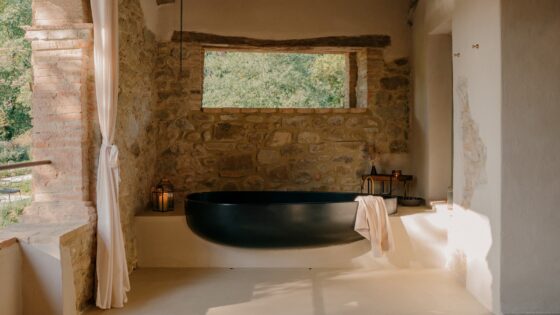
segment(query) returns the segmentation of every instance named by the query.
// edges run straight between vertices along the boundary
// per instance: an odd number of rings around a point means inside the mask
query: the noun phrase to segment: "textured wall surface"
[[[148,206],[153,174],[155,167],[155,134],[153,127],[152,107],[155,102],[155,85],[153,79],[154,60],[156,49],[156,43],[153,35],[144,28],[143,15],[138,0],[120,0],[119,5],[119,77],[119,90],[118,111],[115,140],[119,148],[119,160],[121,177],[119,203],[128,261],[130,270],[134,267],[136,260],[135,238],[132,226],[134,215]]]
[[[486,307],[494,313],[500,314],[500,278],[501,258],[500,254],[501,238],[501,180],[502,176],[501,109],[502,105],[501,84],[501,47],[500,0],[461,0],[455,2],[452,27],[453,53],[460,53],[453,58],[454,106],[454,144],[453,177],[454,221],[456,237],[460,245],[456,247],[464,253],[466,265],[465,272],[467,290]],[[479,44],[479,48],[473,47],[473,44]]]
[[[95,257],[96,253],[95,224],[87,224],[61,237],[60,243],[61,251],[67,249],[70,254],[70,260],[72,267],[73,281],[76,299],[76,308],[79,312],[85,310],[89,305],[93,303],[95,288]]]
[[[203,55],[201,46],[190,45],[186,48],[183,74],[179,76],[178,43],[161,43],[159,47],[156,74],[158,93],[157,116],[159,128],[157,144],[159,161],[156,174],[161,177],[168,177],[181,192],[216,190],[296,190],[359,191],[361,182],[360,176],[370,169],[368,149],[381,154],[400,154],[407,151],[409,96],[409,66],[406,59],[400,59],[390,63],[384,61],[382,49],[363,49],[359,75],[367,77],[367,86],[358,89],[367,97],[367,108],[333,110],[329,109],[314,110],[310,109],[287,110],[265,109],[208,109],[201,111],[201,95]]]
[[[92,19],[91,17],[90,0],[33,0],[33,25],[37,26],[68,25],[72,23],[91,23]]]
[[[206,190],[231,189],[325,190],[346,191],[359,191],[361,173],[369,171],[369,152],[373,150],[386,156],[404,155],[408,152],[409,66],[406,58],[388,62],[383,50],[364,50],[360,55],[359,77],[368,82],[357,91],[364,102],[361,108],[349,110],[265,110],[257,111],[223,110],[204,112],[200,110],[202,77],[202,49],[198,46],[188,46],[183,75],[178,77],[178,45],[174,43],[157,43],[154,36],[146,29],[139,0],[119,0],[119,98],[115,141],[118,146],[121,178],[119,202],[128,262],[131,270],[136,265],[136,252],[133,222],[134,215],[148,206],[150,188],[163,177],[169,177],[182,193]],[[89,1],[49,0],[34,0],[34,25],[51,28],[32,30],[28,34],[40,36],[34,38],[35,62],[46,62],[40,66],[34,65],[35,80],[34,97],[46,106],[34,106],[37,137],[34,148],[36,155],[40,147],[47,154],[34,156],[53,159],[53,167],[37,168],[35,176],[38,180],[34,185],[46,183],[44,202],[53,202],[52,207],[62,213],[76,212],[76,203],[84,209],[84,221],[95,219],[88,200],[95,200],[95,178],[100,138],[95,107],[92,101],[94,93],[91,72],[91,25],[81,24],[73,28],[67,25],[91,22]],[[93,225],[89,225],[62,245],[70,250],[78,309],[84,308],[93,296],[95,241]],[[39,123],[44,118],[44,125],[59,123],[47,114],[59,112],[66,122],[65,128],[55,127],[41,131]],[[79,175],[70,190],[68,182],[55,187],[65,173],[59,170],[75,171]],[[45,47],[45,51],[55,47],[56,52],[38,52],[50,37],[54,40],[70,40],[58,46]],[[67,163],[75,155],[73,148],[78,148],[80,163]],[[57,207],[59,198],[68,198],[68,207]],[[47,131],[65,140],[61,143],[47,137]],[[77,86],[79,93],[58,93]],[[52,94],[61,99],[56,102],[47,102]],[[71,105],[79,109],[80,115],[75,114]],[[60,144],[65,150],[51,150]],[[64,25],[59,29],[52,29],[53,25]],[[71,128],[81,128],[80,134]],[[48,155],[58,152],[63,156]]]
[[[558,209],[560,198],[558,192],[560,185],[560,126],[557,121],[560,114],[559,100],[560,96],[560,60],[558,53],[560,42],[558,35],[560,31],[560,2],[552,0],[501,1],[502,23],[502,76],[503,80],[502,127],[503,168],[502,179],[502,267],[501,271],[502,307],[503,314],[560,314],[560,271],[558,243],[560,239],[560,213]]]
[[[459,204],[466,209],[470,209],[475,189],[477,187],[487,183],[486,167],[487,155],[487,149],[483,141],[480,136],[479,127],[477,123],[473,118],[471,112],[471,107],[469,103],[468,88],[468,83],[465,77],[460,77],[457,81],[457,88],[456,92],[459,103],[457,107],[460,111],[462,135],[463,155],[463,168],[464,184],[462,193],[463,197]]]

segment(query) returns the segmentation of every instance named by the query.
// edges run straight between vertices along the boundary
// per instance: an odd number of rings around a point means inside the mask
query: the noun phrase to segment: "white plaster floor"
[[[125,308],[106,311],[92,310],[85,314],[90,315],[102,314],[107,315],[172,315],[176,314],[195,315],[367,315],[426,315],[431,314],[474,315],[491,314],[482,306],[446,271],[434,269],[357,270],[322,269],[138,269],[132,275],[131,280],[133,289],[129,294],[129,302]]]

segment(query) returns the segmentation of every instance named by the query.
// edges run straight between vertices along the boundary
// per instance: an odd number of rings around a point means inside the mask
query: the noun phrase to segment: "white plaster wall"
[[[22,275],[23,315],[58,315],[62,314],[66,315],[63,308],[63,295],[61,279],[62,279],[59,251],[56,246],[47,244],[43,245],[34,244],[20,243],[22,251]]]
[[[427,66],[426,55],[426,35],[427,37],[426,1],[420,1],[415,13],[412,38],[412,59],[413,101],[411,111],[410,142],[410,150],[412,161],[413,172],[416,176],[417,180],[415,187],[415,194],[426,199],[427,195],[428,172],[427,141],[428,116],[427,87],[428,83],[426,77]]]
[[[21,252],[17,242],[14,242],[6,247],[0,246],[0,313],[4,315],[18,315],[22,314],[22,279],[21,256]]]
[[[450,236],[458,250],[464,254],[464,278],[468,290],[484,305],[495,313],[500,314],[500,268],[501,180],[501,48],[500,0],[456,0],[452,22],[453,52],[461,54],[453,61],[454,81],[454,174],[455,228]],[[486,157],[476,144],[464,142],[462,120],[465,114],[462,110],[464,101],[461,96],[463,92],[468,96],[468,102],[473,123],[475,134],[464,136],[479,137],[486,152]],[[469,183],[473,183],[472,198],[469,198]],[[472,44],[479,44],[480,49],[472,48]],[[478,162],[469,164],[469,160]],[[480,170],[480,176],[475,175]]]
[[[429,211],[417,213],[418,208],[407,209],[402,207],[399,211],[403,215],[390,217],[396,247],[395,251],[382,258],[376,258],[371,255],[369,242],[365,240],[347,244],[323,247],[294,249],[252,249],[224,246],[207,241],[194,234],[187,225],[184,215],[155,216],[149,213],[136,217],[136,232],[138,236],[138,267],[165,267],[272,268],[360,268],[365,267],[373,269],[418,268],[444,268],[448,254],[447,239],[447,231],[450,220],[448,212],[433,212]]]
[[[502,312],[509,314],[560,314],[560,196],[559,192],[560,182],[560,80],[560,0],[515,0],[502,2],[503,111],[502,116],[503,160],[502,217]]]
[[[71,253],[71,249],[65,247],[61,248],[60,255],[60,261],[61,279],[59,280],[61,284],[62,306],[63,311],[63,315],[75,315],[78,313],[77,309],[76,300],[76,292],[74,274],[74,270],[72,264]]]
[[[383,34],[391,36],[392,44],[386,52],[386,58],[390,60],[409,55],[410,45],[410,29],[407,22],[409,0],[334,0],[243,0],[239,1],[221,0],[184,0],[184,14],[185,30],[226,35],[273,39],[309,38],[314,37],[342,35]],[[179,29],[179,0],[174,4],[154,6],[155,0],[141,0],[148,28],[154,32],[158,40],[163,41],[170,39],[172,32]]]
[[[446,198],[447,189],[451,184],[452,170],[452,73],[450,24],[452,12],[449,8],[449,1],[428,2],[420,1],[415,14],[413,34],[413,61],[414,103],[412,112],[411,135],[411,140],[410,144],[414,171],[418,180],[416,187],[417,194],[429,200],[442,200]]]
[[[428,129],[427,133],[428,143],[427,149],[428,155],[428,173],[427,198],[430,200],[446,200],[448,187],[452,185],[452,121],[453,103],[452,38],[450,34],[443,34],[441,35],[429,35],[427,45],[427,80],[428,84],[427,88],[428,106]]]

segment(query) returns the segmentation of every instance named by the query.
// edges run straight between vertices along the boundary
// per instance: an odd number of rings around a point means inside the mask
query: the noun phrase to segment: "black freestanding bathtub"
[[[195,193],[187,196],[185,213],[188,225],[196,234],[210,241],[231,246],[259,248],[286,248],[320,246],[348,243],[363,239],[360,235],[354,231],[357,204],[354,200],[357,194],[349,193],[303,192],[224,192],[215,192]]]

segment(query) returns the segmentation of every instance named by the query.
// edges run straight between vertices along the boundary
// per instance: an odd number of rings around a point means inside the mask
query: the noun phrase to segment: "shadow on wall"
[[[399,250],[389,256],[390,263],[400,268],[438,268],[443,269],[446,265],[445,260],[447,248],[449,217],[446,212],[437,212],[433,213],[418,213],[407,215],[402,215],[396,220],[392,221],[393,233]]]
[[[427,155],[426,151],[427,143],[426,139],[427,135],[421,122],[415,115],[412,115],[411,124],[410,140],[411,144],[410,147],[411,155],[414,160],[413,172],[415,176],[411,189],[419,197],[429,200],[427,190],[429,179],[427,175],[428,173],[427,167],[423,167],[427,164]]]
[[[464,284],[469,291],[487,308],[491,308],[494,301],[493,292],[492,288],[494,284],[493,277],[489,267],[488,256],[493,243],[492,234],[492,228],[488,218],[472,210],[466,209],[454,203],[453,216],[451,220],[449,231],[448,251],[446,255],[447,267],[454,272],[460,282]]]

